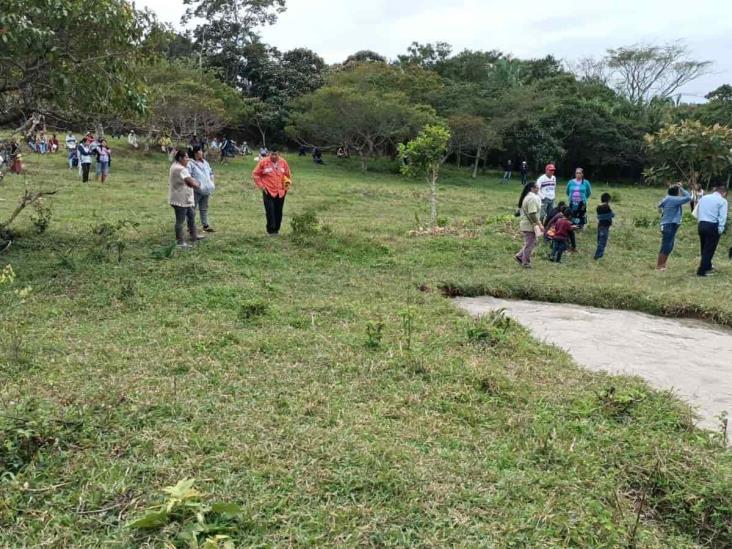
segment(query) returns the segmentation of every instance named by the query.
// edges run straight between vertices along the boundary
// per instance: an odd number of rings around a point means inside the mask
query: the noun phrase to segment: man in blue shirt
[[[701,246],[701,262],[697,272],[697,276],[707,276],[712,269],[712,261],[721,236],[724,231],[728,214],[727,189],[726,185],[720,184],[715,187],[715,193],[703,196],[699,202],[697,211],[699,224],[698,228]]]

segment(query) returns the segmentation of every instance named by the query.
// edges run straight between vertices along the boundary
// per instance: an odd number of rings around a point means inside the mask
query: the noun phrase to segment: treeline
[[[238,134],[256,143],[316,145],[323,149],[342,147],[361,158],[364,169],[373,157],[395,154],[399,143],[411,138],[428,123],[443,122],[451,131],[448,160],[476,171],[481,167],[525,160],[536,169],[551,159],[566,171],[582,166],[596,177],[639,178],[646,163],[644,136],[685,120],[732,126],[732,87],[725,85],[709,93],[707,104],[691,105],[678,101],[678,90],[709,70],[709,62],[693,60],[681,45],[637,46],[609,50],[603,59],[584,59],[570,67],[551,56],[538,59],[519,59],[498,50],[454,52],[447,43],[415,44],[393,61],[371,51],[356,52],[339,64],[329,65],[315,52],[304,48],[283,52],[262,42],[256,29],[273,22],[285,6],[284,0],[184,0],[189,9],[184,20],[201,22],[185,34],[157,21],[151,12],[135,10],[126,0],[98,0],[91,6],[75,0],[4,0],[8,7],[0,13],[0,123],[12,124],[38,111],[59,126],[101,124],[118,132],[134,128],[143,136],[166,134],[182,139],[192,135]]]

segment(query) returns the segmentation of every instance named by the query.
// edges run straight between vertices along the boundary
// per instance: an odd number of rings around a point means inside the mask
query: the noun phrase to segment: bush
[[[319,221],[314,210],[308,210],[303,213],[294,215],[291,221],[291,227],[293,232],[293,236],[297,239],[303,239],[317,235],[320,231]]]

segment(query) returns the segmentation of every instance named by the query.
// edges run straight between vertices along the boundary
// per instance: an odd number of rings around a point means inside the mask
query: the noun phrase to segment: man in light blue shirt
[[[699,224],[698,228],[701,246],[701,260],[697,276],[707,276],[712,269],[712,261],[721,236],[724,231],[728,215],[727,189],[726,185],[720,184],[715,187],[715,193],[703,196],[699,202],[697,211]]]

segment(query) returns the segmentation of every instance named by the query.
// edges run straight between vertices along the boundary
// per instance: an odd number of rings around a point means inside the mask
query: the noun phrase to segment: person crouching
[[[567,241],[575,229],[575,227],[567,216],[566,209],[565,212],[560,213],[554,225],[554,231],[552,243],[552,252],[549,260],[560,264],[563,253],[567,250]]]

